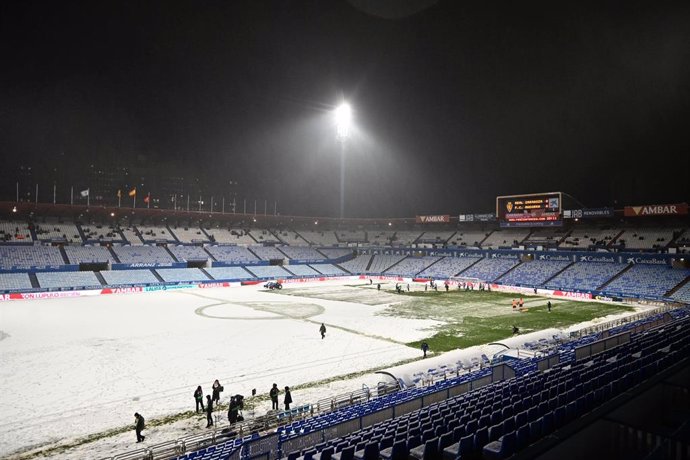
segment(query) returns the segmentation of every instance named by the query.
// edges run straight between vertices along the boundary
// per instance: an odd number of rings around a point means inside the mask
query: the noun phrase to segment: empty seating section
[[[259,243],[280,243],[280,240],[268,230],[264,229],[251,229],[249,232],[252,237]]]
[[[500,283],[508,285],[525,286],[540,286],[557,273],[569,265],[571,261],[558,261],[535,260],[523,262],[498,280]]]
[[[426,231],[421,235],[417,241],[419,243],[425,243],[444,244],[453,237],[456,232],[454,231]]]
[[[107,284],[111,286],[124,285],[131,285],[158,284],[159,280],[154,276],[150,269],[136,269],[134,270],[124,270],[102,271],[100,272]]]
[[[218,261],[223,262],[237,264],[258,262],[260,260],[245,247],[235,246],[210,246],[205,249]]]
[[[258,278],[284,278],[292,275],[280,266],[270,266],[250,266],[245,268],[252,273]]]
[[[12,291],[32,289],[31,281],[27,273],[2,273],[0,276],[0,291]]]
[[[616,236],[620,233],[620,229],[602,228],[604,229],[590,228],[578,228],[571,231],[571,233],[560,243],[559,247],[563,249],[586,249],[591,246],[604,247],[610,244]]]
[[[63,288],[86,287],[102,287],[101,283],[95,275],[95,273],[90,271],[77,271],[73,272],[42,272],[36,273],[37,280],[41,288]]]
[[[120,230],[124,237],[126,241],[133,245],[142,245],[143,243],[142,239],[139,236],[137,232],[134,228],[130,227],[125,227],[120,229]]]
[[[408,256],[399,263],[390,269],[385,271],[386,274],[399,275],[404,276],[413,277],[440,259],[441,258],[436,256],[416,257]]]
[[[549,246],[555,246],[559,244],[561,240],[565,237],[568,231],[562,228],[544,228],[540,229],[537,229],[532,232],[525,241],[525,244]]]
[[[95,224],[81,224],[81,228],[86,241],[120,242],[123,242],[123,237],[115,226]]]
[[[405,246],[412,245],[421,235],[423,231],[396,231],[396,232],[392,241],[392,244],[398,246]]]
[[[674,300],[685,303],[690,304],[690,282],[686,282],[684,285],[671,295],[671,298]]]
[[[324,275],[345,275],[348,274],[336,266],[329,264],[313,264],[310,266],[320,273]]]
[[[460,230],[453,235],[448,242],[448,246],[465,247],[479,247],[482,242],[491,232],[491,230],[483,231],[466,231]]]
[[[201,281],[208,281],[209,279],[199,268],[178,268],[172,269],[156,269],[157,274],[166,282],[178,282]]]
[[[459,257],[446,257],[419,273],[417,276],[438,279],[442,279],[454,276],[466,269],[471,265],[477,262],[481,258]]]
[[[277,230],[275,229],[271,232],[284,244],[292,246],[307,246],[310,244],[297,233],[293,231],[289,230]]]
[[[176,243],[177,241],[174,236],[166,227],[162,226],[151,226],[137,225],[136,227],[144,242],[149,243],[154,243],[158,241],[165,241],[173,243]]]
[[[177,240],[183,243],[206,243],[210,241],[208,236],[204,232],[201,228],[181,227],[171,227],[170,230]]]
[[[372,255],[359,255],[352,259],[339,264],[339,266],[353,274],[363,274],[367,272],[367,268],[372,259]]]
[[[338,246],[338,241],[334,231],[325,231],[300,231],[299,234],[306,240],[310,243],[317,246]]]
[[[677,229],[665,228],[638,228],[636,229],[626,229],[616,240],[614,244],[624,243],[625,249],[661,249],[666,247],[673,239],[675,234],[681,232]]]
[[[490,234],[482,243],[482,248],[487,249],[495,249],[503,247],[512,247],[517,246],[529,235],[530,231],[529,229],[508,229],[506,230],[497,230]]]
[[[125,246],[113,247],[113,250],[117,256],[121,263],[127,264],[140,263],[145,263],[168,264],[174,262],[171,256],[164,247],[141,245],[136,246]]]
[[[96,246],[65,246],[64,249],[68,259],[71,264],[88,263],[116,263],[110,251],[106,247]]]
[[[379,274],[384,272],[399,262],[407,256],[401,255],[384,255],[378,254],[373,256],[372,262],[369,267],[366,273]]]
[[[284,254],[278,249],[274,247],[270,246],[252,246],[248,249],[261,259],[264,260],[280,259],[281,260],[286,258],[285,254]]]
[[[336,232],[338,240],[342,243],[362,243],[366,242],[366,232],[362,230],[340,230]]]
[[[82,243],[83,241],[75,224],[67,224],[48,221],[44,223],[35,223],[35,230],[38,240],[44,241],[49,240],[64,240],[69,243]]]
[[[196,261],[205,261],[211,258],[209,254],[205,251],[203,247],[197,246],[171,245],[167,247],[179,262]]]
[[[323,254],[329,259],[335,259],[349,255],[353,255],[353,250],[346,248],[319,248],[317,251]]]
[[[15,269],[28,269],[32,267],[40,267],[65,265],[65,262],[58,248],[49,246],[0,246],[0,269],[8,270]]]
[[[482,281],[491,282],[495,280],[517,264],[519,261],[516,259],[490,259],[483,259],[478,262],[460,274],[464,277],[476,278]]]
[[[254,276],[241,267],[212,267],[210,268],[206,268],[205,270],[213,279],[218,280],[235,280],[250,279]]]
[[[383,231],[371,230],[367,232],[367,237],[369,245],[374,246],[387,246],[391,245],[395,232],[393,231]]]
[[[251,236],[248,231],[237,228],[232,228],[228,229],[224,228],[213,228],[206,231],[211,237],[211,241],[218,243],[225,244],[247,245],[256,244],[257,242]]]
[[[314,248],[302,246],[281,246],[280,249],[289,259],[306,260],[314,261],[317,260],[326,260],[326,257]]]
[[[650,265],[636,264],[615,279],[604,288],[608,292],[619,293],[623,295],[638,295],[655,298],[662,296],[686,279],[690,274],[690,270],[684,269],[676,269],[663,265]]]
[[[27,223],[7,221],[0,221],[0,242],[17,242],[28,243],[34,241]]]
[[[321,274],[308,265],[304,264],[297,264],[295,265],[290,265],[283,267],[293,274],[297,276],[320,276]]]
[[[564,271],[546,283],[546,287],[557,289],[568,289],[595,290],[607,282],[614,276],[627,267],[627,264],[619,263],[577,262],[569,267]]]

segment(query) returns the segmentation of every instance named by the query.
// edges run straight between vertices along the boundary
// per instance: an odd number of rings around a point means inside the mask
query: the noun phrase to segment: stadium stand
[[[317,260],[324,260],[327,258],[314,248],[303,246],[281,246],[280,249],[289,259],[306,260],[314,261]]]
[[[435,256],[416,257],[408,256],[390,269],[385,271],[385,274],[390,275],[396,275],[413,277],[428,267],[441,259],[441,257]]]
[[[460,230],[453,235],[448,242],[448,246],[463,247],[479,247],[482,242],[491,232],[491,230],[485,231],[474,231]]]
[[[101,283],[96,276],[94,272],[88,271],[76,271],[72,272],[41,272],[35,273],[40,287],[49,289],[56,288],[84,288],[102,287]]]
[[[313,245],[320,246],[338,246],[338,241],[334,231],[325,231],[299,231],[300,236]]]
[[[372,259],[372,255],[359,255],[352,259],[339,264],[339,266],[353,274],[363,274],[367,272],[367,268]]]
[[[627,264],[619,263],[577,262],[572,265],[552,279],[546,283],[546,287],[555,289],[596,290],[627,267]]]
[[[166,282],[179,282],[202,281],[209,281],[209,279],[199,268],[172,268],[170,269],[155,269],[156,273]]]
[[[402,260],[407,256],[401,255],[394,255],[378,254],[373,257],[371,264],[369,268],[366,272],[368,273],[377,274],[383,273],[394,265]]]
[[[627,229],[614,241],[613,245],[622,244],[625,249],[664,249],[673,240],[674,236],[680,230],[669,228],[634,228],[632,229]]]
[[[206,268],[205,270],[213,279],[218,280],[239,280],[250,279],[254,276],[241,267],[212,267],[210,268]]]
[[[100,273],[109,286],[128,285],[159,284],[159,280],[154,276],[150,269],[136,269],[134,270],[117,270],[101,271]]]
[[[114,263],[116,262],[111,253],[106,247],[96,246],[65,246],[64,249],[68,259],[71,264],[88,263]]]
[[[414,230],[412,231],[406,231],[402,230],[396,231],[392,241],[392,245],[397,246],[410,246],[421,236],[422,232]]]
[[[318,248],[318,251],[323,254],[329,259],[335,259],[353,254],[353,250],[346,248]]]
[[[179,227],[171,227],[170,230],[174,237],[179,241],[183,243],[206,243],[211,242],[209,238],[204,232],[201,228]]]
[[[235,246],[208,246],[206,249],[217,261],[236,264],[247,263],[253,263],[259,261],[259,259],[245,247]]]
[[[125,264],[144,263],[166,264],[174,262],[170,254],[164,247],[141,245],[135,246],[116,246],[112,248],[120,262]]]
[[[686,281],[686,283],[673,293],[670,298],[676,301],[683,302],[690,305],[690,281]]]
[[[519,245],[530,233],[530,229],[505,229],[501,230],[497,230],[491,233],[481,244],[482,248],[487,249],[497,249],[503,247],[514,247]]]
[[[28,273],[0,273],[0,292],[8,292],[33,289],[33,287]]]
[[[0,269],[6,270],[19,269],[30,269],[33,267],[40,267],[66,265],[58,247],[48,246],[0,246]]]
[[[559,248],[564,249],[586,249],[591,246],[598,247],[607,247],[620,232],[620,229],[610,228],[604,228],[600,229],[592,228],[576,228],[559,244]]]
[[[252,237],[259,243],[266,243],[279,244],[280,240],[268,230],[264,229],[258,230],[260,229],[251,229],[249,232]]]
[[[606,292],[614,292],[624,296],[638,296],[656,298],[664,296],[665,294],[686,279],[690,274],[690,270],[684,269],[675,269],[665,265],[650,265],[636,264],[624,272],[618,277],[605,286]]]
[[[89,224],[82,224],[80,225],[86,241],[113,242],[124,242],[124,240],[118,229],[111,225]]]
[[[439,279],[444,279],[454,276],[467,269],[471,265],[482,259],[481,258],[459,257],[444,257],[444,258],[431,266],[427,268],[417,275],[420,277]]]
[[[500,283],[508,285],[523,286],[531,286],[533,287],[540,286],[559,272],[573,262],[567,261],[534,260],[523,262],[505,275],[498,279]]]
[[[427,243],[440,245],[444,245],[455,235],[456,231],[426,231],[418,238],[417,243]]]
[[[175,237],[166,227],[162,226],[151,226],[137,225],[136,227],[141,237],[145,243],[154,243],[160,241],[165,241],[169,243],[179,243]]]
[[[491,283],[520,262],[516,259],[492,259],[483,259],[476,263],[460,274],[460,276],[472,278],[476,278],[482,281],[489,282]]]
[[[365,243],[367,239],[367,233],[363,230],[340,230],[336,232],[337,239],[342,243]]]
[[[30,230],[28,226],[25,222],[0,221],[0,242],[5,243],[16,243],[14,242],[26,243],[33,242],[33,238]]]
[[[390,246],[395,235],[395,231],[385,231],[371,230],[367,232],[367,236],[368,242],[370,246]]]
[[[331,264],[314,264],[310,266],[320,273],[324,275],[345,275],[348,274],[336,266]]]
[[[282,278],[291,276],[291,274],[280,266],[250,266],[245,268],[252,273],[258,278]]]
[[[555,227],[557,228],[547,228],[535,229],[524,241],[524,245],[535,246],[557,246],[566,236],[569,232],[569,230]]]
[[[282,230],[273,230],[272,233],[284,244],[292,246],[308,246],[309,243],[297,233],[293,231],[284,229]]]
[[[225,229],[227,228],[214,227],[214,228],[206,230],[213,242],[223,244],[251,245],[257,243],[251,236],[248,231],[236,228]]]
[[[63,240],[69,243],[82,243],[83,240],[76,225],[74,224],[69,224],[47,221],[43,223],[35,223],[35,231],[38,240],[44,241],[55,240]]]
[[[197,246],[173,245],[169,245],[168,248],[178,261],[182,262],[193,261],[206,261],[211,258],[209,254],[205,251],[203,247]]]
[[[132,245],[144,245],[143,240],[139,236],[135,228],[131,227],[125,227],[120,229],[120,230],[124,237],[127,242]]]
[[[287,270],[291,273],[297,276],[320,276],[321,274],[310,266],[305,264],[298,264],[285,266],[283,268]]]
[[[261,259],[264,260],[280,259],[281,260],[286,259],[286,255],[275,247],[269,246],[250,246],[248,249]]]

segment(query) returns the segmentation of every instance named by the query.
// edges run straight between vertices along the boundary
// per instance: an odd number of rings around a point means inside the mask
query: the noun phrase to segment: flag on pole
[[[117,197],[120,198],[121,198],[121,191],[119,188],[117,192]]]
[[[90,189],[88,187],[87,189],[80,191],[81,198],[82,197],[88,197],[90,193]]]
[[[135,197],[136,195],[136,187],[134,188],[133,189],[129,191],[128,195],[131,197]]]

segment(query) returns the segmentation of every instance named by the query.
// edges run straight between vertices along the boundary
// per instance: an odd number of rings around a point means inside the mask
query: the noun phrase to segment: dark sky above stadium
[[[140,161],[163,165],[217,187],[235,180],[238,196],[276,201],[283,214],[334,216],[338,214],[340,158],[330,111],[344,96],[354,108],[356,130],[346,146],[346,215],[361,217],[492,211],[496,195],[563,190],[589,207],[686,201],[690,195],[690,2],[478,2],[421,0],[403,1],[96,1],[6,1],[0,3],[0,151],[7,162],[70,168],[88,163],[119,164]]]

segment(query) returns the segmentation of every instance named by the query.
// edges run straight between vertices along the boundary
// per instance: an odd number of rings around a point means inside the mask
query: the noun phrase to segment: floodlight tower
[[[346,102],[343,102],[335,110],[336,135],[340,146],[341,159],[340,178],[340,218],[344,218],[344,195],[345,183],[344,179],[346,142],[350,135],[350,131],[352,123],[352,113],[350,105]]]

